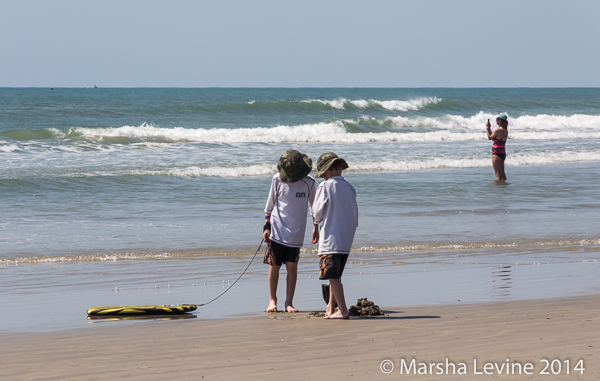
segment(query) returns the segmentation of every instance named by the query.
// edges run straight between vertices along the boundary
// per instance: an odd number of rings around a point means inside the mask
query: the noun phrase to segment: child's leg
[[[343,286],[341,282],[341,278],[336,279],[329,279],[330,283],[331,290],[331,294],[334,300],[338,306],[338,312],[333,312],[328,316],[324,318],[331,319],[349,319],[349,313],[346,304],[344,295]],[[330,300],[331,303],[331,297]]]
[[[297,261],[295,262],[286,262],[287,277],[286,278],[286,296],[285,307],[287,312],[298,312],[298,310],[293,307],[293,299],[295,291],[297,280]]]
[[[269,285],[269,304],[266,312],[277,312],[277,290],[279,278],[279,274],[281,266],[271,265],[269,269],[268,281]]]
[[[332,291],[331,292],[332,288],[330,283],[329,290],[329,301],[326,310],[325,316],[326,318],[330,316],[335,310],[337,306],[336,300]]]

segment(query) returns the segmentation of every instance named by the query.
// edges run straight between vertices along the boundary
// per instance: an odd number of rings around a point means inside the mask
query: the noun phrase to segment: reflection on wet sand
[[[499,266],[501,267],[492,269],[492,290],[491,294],[493,300],[509,300],[510,299],[512,281],[511,276],[511,266],[501,265]]]

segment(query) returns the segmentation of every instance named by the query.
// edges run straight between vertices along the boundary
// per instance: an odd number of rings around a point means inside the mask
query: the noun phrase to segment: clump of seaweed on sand
[[[348,309],[350,316],[380,316],[384,315],[384,313],[379,306],[374,304],[374,302],[370,301],[366,298],[358,298],[356,305],[353,305]]]

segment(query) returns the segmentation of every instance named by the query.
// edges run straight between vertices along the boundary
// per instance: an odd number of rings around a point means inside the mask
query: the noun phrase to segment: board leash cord
[[[262,239],[258,248],[248,264],[244,270],[240,275],[229,287],[216,297],[206,303],[198,304],[187,304],[175,306],[166,305],[148,306],[122,306],[100,307],[93,307],[87,310],[88,318],[123,316],[132,315],[163,315],[180,314],[195,311],[199,307],[207,305],[217,300],[232,288],[241,278],[245,274],[260,250],[264,241]]]
[[[256,256],[260,250],[264,241],[264,239],[260,242],[259,246],[254,255],[250,261],[247,266],[237,279],[224,291],[219,295],[213,299],[208,302],[201,304],[197,304],[198,307],[204,306],[209,304],[218,299],[231,289],[241,278],[246,272],[252,263]]]

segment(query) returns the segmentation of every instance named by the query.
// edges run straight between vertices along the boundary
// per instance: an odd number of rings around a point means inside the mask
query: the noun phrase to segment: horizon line
[[[0,86],[0,89],[599,89],[599,86],[514,86],[504,87],[484,86],[462,87],[443,86],[401,87],[382,87],[352,86],[334,86],[330,87],[310,86],[301,86],[297,87],[289,86],[282,86],[278,87],[270,86],[218,86],[196,87],[159,86],[155,87],[151,86],[133,86],[117,87],[109,86],[105,87],[77,86]]]

